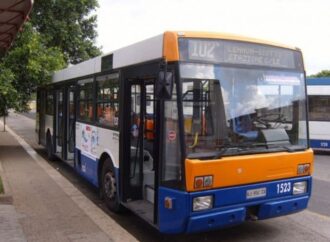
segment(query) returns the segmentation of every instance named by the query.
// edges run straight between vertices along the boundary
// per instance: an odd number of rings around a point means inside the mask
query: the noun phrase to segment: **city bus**
[[[240,224],[247,220],[261,220],[298,212],[306,208],[311,195],[313,162],[313,152],[309,146],[305,73],[302,54],[299,49],[271,42],[233,35],[216,33],[167,31],[159,35],[89,60],[54,73],[51,83],[39,88],[37,94],[37,132],[39,143],[46,148],[49,159],[60,158],[100,190],[100,194],[109,209],[118,213],[123,208],[129,209],[163,233],[191,233],[212,230]]]
[[[310,144],[313,149],[317,151],[330,151],[330,78],[307,78],[307,90],[309,106],[309,124]]]

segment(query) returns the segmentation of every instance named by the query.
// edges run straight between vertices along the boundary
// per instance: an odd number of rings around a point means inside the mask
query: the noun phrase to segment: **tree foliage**
[[[8,107],[17,108],[17,101],[16,103],[18,93],[15,89],[13,83],[15,76],[12,71],[8,68],[6,68],[1,62],[0,67],[0,116],[2,116],[5,112],[6,114],[6,108]]]
[[[60,69],[66,66],[63,55],[58,47],[47,48],[43,43],[41,35],[32,27],[31,23],[27,23],[24,27],[24,31],[19,34],[13,47],[2,60],[0,75],[1,94],[2,99],[0,102],[1,109],[3,110],[6,103],[7,108],[14,108],[20,111],[24,111],[27,110],[27,104],[30,99],[31,92],[34,92],[37,86],[43,83],[49,82],[53,71]]]
[[[315,77],[319,78],[324,77],[330,77],[330,70],[322,70],[322,71],[316,74],[309,76],[311,77]]]
[[[5,107],[10,108],[15,108],[20,111],[27,111],[27,104],[32,94],[38,85],[46,83],[50,81],[52,73],[56,70],[62,69],[70,63],[75,64],[90,58],[101,54],[100,49],[94,45],[97,34],[95,30],[96,24],[96,16],[92,15],[93,12],[98,5],[97,0],[81,0],[77,1],[59,0],[35,0],[30,22],[26,23],[23,27],[23,32],[19,33],[11,49],[0,61],[0,116],[4,113]]]
[[[97,36],[96,27],[96,16],[92,14],[96,7],[98,7],[98,0],[81,0],[77,1],[59,0],[39,0],[35,2],[31,18],[33,24],[42,36],[47,47],[59,47],[64,54],[65,60],[71,64],[75,64],[99,55],[101,54],[100,49],[94,43]]]

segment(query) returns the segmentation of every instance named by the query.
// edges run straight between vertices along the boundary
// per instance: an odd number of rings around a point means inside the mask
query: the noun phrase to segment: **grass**
[[[0,176],[0,194],[4,193],[4,190],[1,178]]]

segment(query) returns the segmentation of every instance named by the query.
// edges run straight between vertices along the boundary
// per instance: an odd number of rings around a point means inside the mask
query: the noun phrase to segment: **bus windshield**
[[[277,150],[307,149],[306,98],[303,72],[260,67],[261,68],[247,68],[242,65],[235,67],[212,64],[180,63],[180,69],[182,92],[183,110],[186,151],[188,157],[197,157],[222,156],[249,153],[259,153]]]

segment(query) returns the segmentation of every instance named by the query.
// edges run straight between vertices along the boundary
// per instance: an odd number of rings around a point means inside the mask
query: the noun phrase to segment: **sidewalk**
[[[0,161],[2,168],[2,176],[5,176],[12,198],[12,204],[5,204],[0,202],[0,241],[90,241],[94,242],[99,241],[131,241],[136,240],[129,233],[114,222],[108,215],[103,212],[91,202],[45,161],[33,151],[29,151],[22,141],[9,129],[9,132],[2,132],[2,123],[0,123]]]

